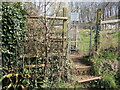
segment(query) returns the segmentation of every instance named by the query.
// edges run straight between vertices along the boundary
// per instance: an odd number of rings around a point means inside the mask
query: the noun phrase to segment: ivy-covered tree
[[[20,84],[22,84],[20,81],[16,80],[18,78],[14,77],[14,74],[10,74],[12,73],[16,73],[17,77],[19,78],[17,73],[20,73],[20,68],[21,66],[20,61],[21,63],[20,56],[22,52],[23,46],[22,44],[24,36],[25,30],[25,12],[22,6],[22,3],[20,2],[13,2],[15,3],[9,2],[2,2],[2,30],[1,28],[2,36],[2,45],[1,49],[2,55],[2,68],[4,69],[2,69],[4,77],[3,75],[4,80],[3,78],[2,83],[3,90],[13,90],[13,89],[15,90],[19,88],[25,88]],[[9,79],[6,79],[7,78]]]
[[[22,46],[20,42],[22,42],[24,34],[25,24],[25,18],[24,16],[25,12],[22,7],[22,3],[21,2],[13,3],[7,2],[3,2],[2,5],[2,13],[3,11],[2,18],[2,57],[3,71],[7,71],[7,73],[10,73],[13,68],[12,66],[18,66],[15,64],[17,64],[19,57],[19,56],[21,52]],[[18,69],[16,68],[18,67],[14,68],[14,70]],[[4,73],[5,75],[5,72]]]

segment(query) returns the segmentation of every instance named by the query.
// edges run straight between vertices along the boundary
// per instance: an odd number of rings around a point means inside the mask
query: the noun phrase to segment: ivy
[[[2,2],[2,43],[1,41],[2,45],[2,50],[1,48],[2,56],[3,68],[8,67],[9,69],[10,70],[6,73],[10,73],[10,71],[12,64],[17,65],[14,63],[18,60],[16,60],[16,56],[19,57],[20,53],[21,53],[20,48],[22,48],[22,44],[24,35],[25,25],[25,16],[24,18],[25,13],[23,12],[25,12],[23,8],[22,7],[22,3],[20,2],[14,3],[6,2]]]

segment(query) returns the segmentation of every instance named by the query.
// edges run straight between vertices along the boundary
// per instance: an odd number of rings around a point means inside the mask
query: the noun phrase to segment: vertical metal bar
[[[78,31],[79,31],[78,28],[78,23],[77,21],[76,30],[76,41],[78,41],[78,36],[79,38],[78,34],[79,36]],[[78,47],[78,42],[76,42],[76,49],[78,48],[77,45]]]
[[[71,35],[70,37],[71,33],[70,35],[71,31],[71,24],[72,26],[71,22],[69,26],[70,27],[68,32],[69,36],[68,34],[69,38],[69,42],[68,40],[69,47],[69,51],[68,55],[71,54],[71,41],[70,43],[71,39]]]
[[[77,47],[77,24],[75,22],[75,42],[76,40],[75,45],[75,50]]]
[[[70,33],[69,29],[70,31],[70,25],[68,25],[67,36],[67,40],[66,38],[67,44],[67,55],[65,56],[69,57],[70,51],[70,42],[69,42],[70,40],[69,31]]]
[[[90,45],[89,50],[89,54],[91,57],[92,49],[92,25],[90,28]]]

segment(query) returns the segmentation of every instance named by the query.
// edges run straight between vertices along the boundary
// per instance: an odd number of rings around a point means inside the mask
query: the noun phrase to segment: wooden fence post
[[[98,49],[98,47],[100,43],[100,36],[99,32],[101,28],[100,29],[101,19],[101,9],[99,9],[98,8],[97,13],[96,25],[96,29],[95,40],[95,51],[99,50]]]
[[[63,57],[62,62],[62,71],[63,73],[61,74],[65,75],[65,68],[63,67],[66,67],[66,63],[64,59],[65,53],[66,55],[65,46],[65,38],[67,30],[67,20],[64,19],[63,21],[63,25],[62,36],[62,41],[63,39],[62,44],[62,49],[63,53],[62,51],[63,54],[62,59]],[[67,8],[63,8],[63,17],[67,17]],[[63,77],[62,76],[62,78],[63,78]]]
[[[119,64],[117,65],[120,65],[120,32],[119,30],[118,32],[118,58]],[[118,4],[118,19],[120,19],[120,1]],[[120,26],[120,23],[118,23],[118,31]],[[120,67],[118,67],[118,72],[120,72]]]
[[[63,20],[63,32],[66,32],[67,30],[67,20]],[[63,8],[63,17],[67,17],[67,8]]]
[[[64,45],[65,37],[67,34],[66,35],[67,29],[67,19],[65,20],[63,20],[63,28],[62,37],[64,41],[63,42],[63,53],[64,51],[64,47],[65,49]],[[67,17],[67,8],[63,8],[63,17]]]

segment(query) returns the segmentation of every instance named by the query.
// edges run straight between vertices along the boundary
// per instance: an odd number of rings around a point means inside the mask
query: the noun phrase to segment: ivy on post
[[[95,40],[95,51],[99,50],[98,49],[98,47],[100,43],[100,36],[99,32],[101,28],[100,29],[101,19],[101,9],[99,9],[98,8],[97,13],[96,25],[96,29]]]

